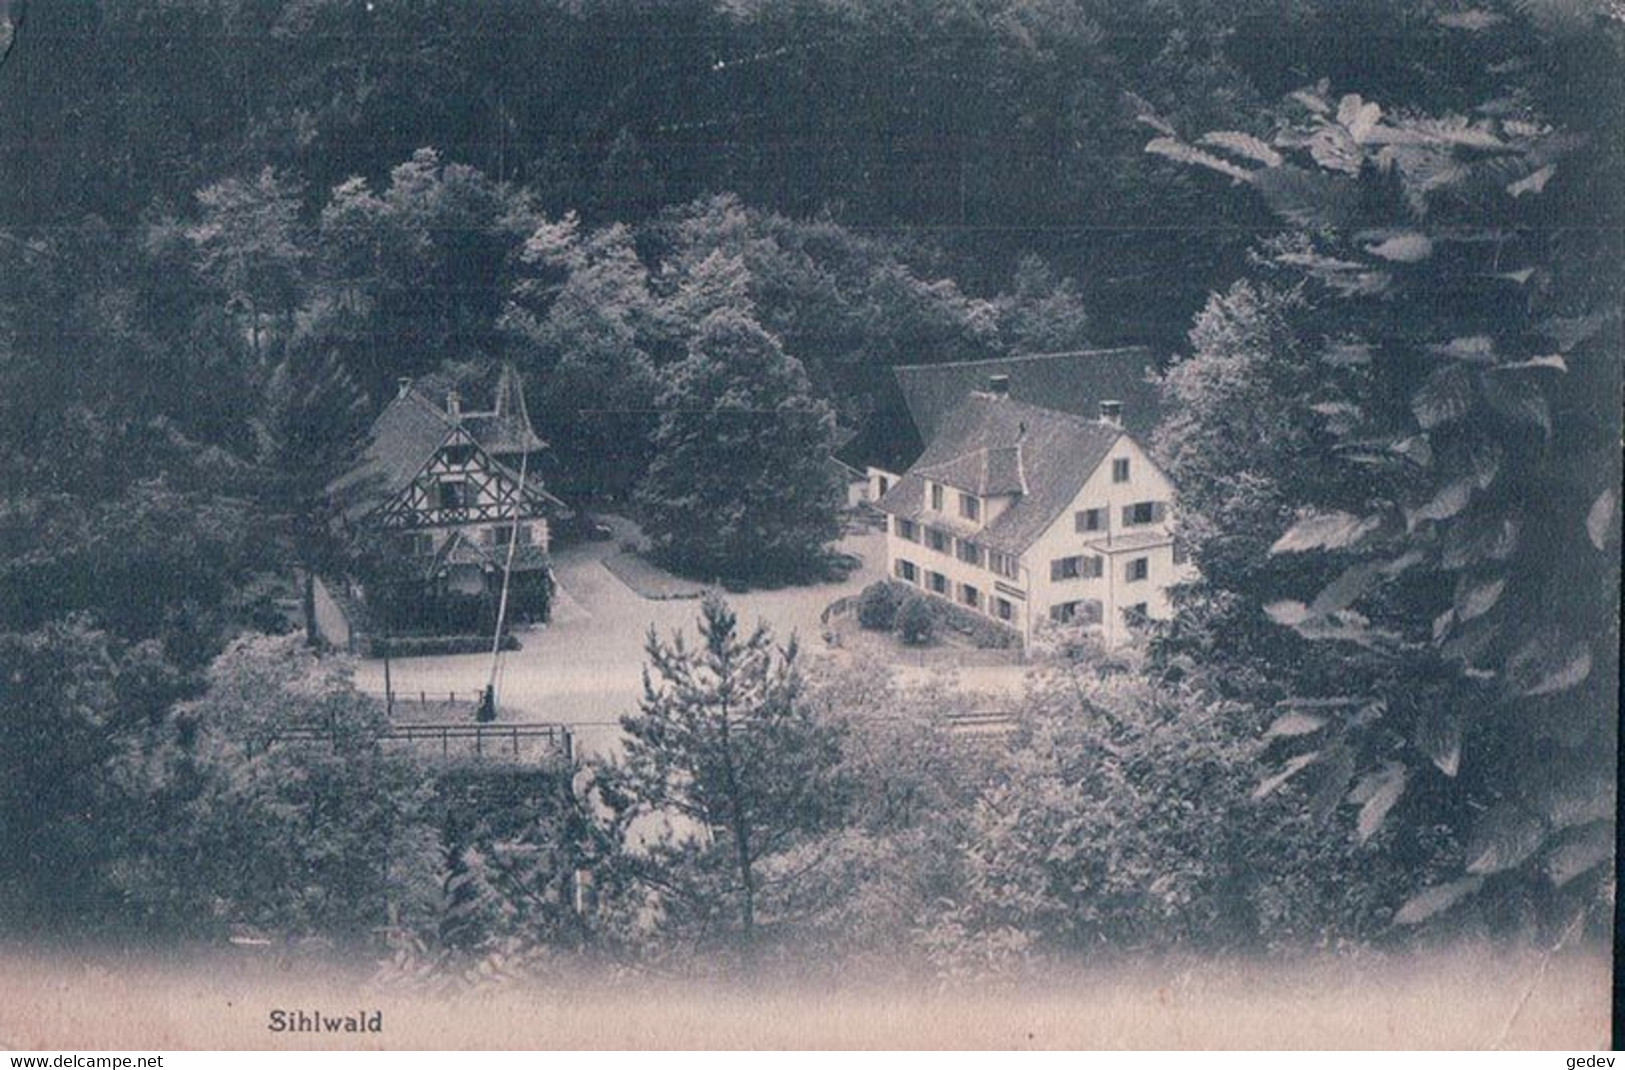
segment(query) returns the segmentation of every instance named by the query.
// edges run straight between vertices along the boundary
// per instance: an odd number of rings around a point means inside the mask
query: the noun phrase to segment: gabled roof
[[[1152,362],[1148,349],[1136,346],[1016,356],[986,360],[896,367],[893,371],[921,441],[930,442],[948,417],[972,391],[986,391],[993,376],[1006,376],[1010,398],[1059,412],[1090,418],[1097,416],[1101,400],[1122,401],[1124,425],[1133,433],[1147,434],[1158,421],[1158,394],[1146,376]]]
[[[397,395],[375,420],[359,457],[354,466],[328,484],[327,494],[346,520],[355,520],[386,502],[415,477],[450,435],[455,425],[443,411],[414,388],[408,388]]]
[[[877,503],[882,512],[943,527],[944,518],[926,509],[925,491],[927,478],[992,496],[1001,492],[977,487],[1010,487],[1014,481],[1008,472],[1019,472],[1025,488],[999,515],[969,537],[982,545],[1011,554],[1022,554],[1065,510],[1125,432],[1120,427],[990,394],[975,391],[948,415],[916,465]]]
[[[1000,496],[1027,492],[1021,446],[996,447],[980,446],[970,452],[940,463],[928,463],[915,466],[913,470],[919,476],[982,496]]]
[[[483,569],[500,567],[498,563],[486,547],[465,537],[462,532],[454,531],[442,544],[430,562],[427,571],[429,577],[437,576],[453,566],[470,566]]]
[[[458,376],[442,374],[405,385],[374,422],[357,462],[326,487],[329,497],[347,521],[355,521],[390,500],[417,475],[458,427],[468,433],[502,473],[519,483],[518,473],[495,458],[529,453],[547,447],[531,428],[517,374],[505,366],[496,385],[494,409],[486,412],[463,411],[458,418],[449,415],[442,406],[446,394],[458,388]],[[540,479],[526,478],[528,487],[556,505],[563,505],[542,489]]]

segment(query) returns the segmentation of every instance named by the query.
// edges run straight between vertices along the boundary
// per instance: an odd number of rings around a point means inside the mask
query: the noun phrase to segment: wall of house
[[[1106,553],[1102,577],[1051,580],[1051,561],[1077,555],[1100,555],[1090,544],[1107,543],[1122,536],[1168,535],[1174,488],[1134,439],[1123,435],[1056,521],[1029,549],[1023,560],[1032,577],[1029,595],[1036,622],[1048,620],[1051,606],[1092,598],[1101,602],[1103,631],[1108,645],[1116,645],[1128,638],[1122,610],[1143,601],[1151,618],[1165,620],[1171,610],[1164,591],[1178,578],[1171,543],[1138,551]],[[1124,528],[1122,508],[1145,500],[1166,503],[1165,517],[1161,522]],[[1074,514],[1092,508],[1105,509],[1105,528],[1102,532],[1077,533]],[[1149,574],[1146,580],[1130,583],[1124,578],[1128,560],[1147,557]],[[1113,461],[1120,459],[1129,460],[1129,480],[1124,483],[1113,482]]]
[[[425,537],[429,540],[426,553],[436,553],[455,531],[483,546],[491,546],[492,532],[507,526],[509,522],[495,523],[478,523],[446,524],[429,527],[403,529],[401,538]],[[521,532],[528,528],[530,532],[530,545],[535,545],[545,552],[550,547],[550,529],[546,518],[537,517],[521,521],[517,524]],[[521,545],[525,545],[521,534]]]
[[[896,562],[903,559],[913,562],[920,571],[913,582],[917,589],[929,592],[926,576],[927,571],[943,575],[949,583],[948,598],[961,606],[961,585],[969,584],[981,593],[981,613],[997,620],[991,600],[997,596],[1012,603],[1013,619],[1005,623],[1025,634],[1026,622],[1023,602],[1019,596],[999,592],[997,585],[1002,584],[1019,592],[1025,587],[1021,582],[999,576],[990,571],[959,559],[953,549],[946,553],[935,551],[925,542],[922,526],[920,542],[911,542],[896,534],[895,518],[890,518],[887,535],[887,574],[894,579],[904,579],[897,571]]]
[[[1103,636],[1108,645],[1117,645],[1129,638],[1123,611],[1142,602],[1151,619],[1166,619],[1172,611],[1165,590],[1184,576],[1185,568],[1175,564],[1172,542],[1129,550],[1123,537],[1170,536],[1174,488],[1136,441],[1125,435],[1118,441],[1065,510],[1021,558],[1020,579],[1011,579],[959,559],[955,545],[945,554],[929,547],[922,522],[917,543],[898,536],[895,518],[889,518],[886,543],[888,576],[900,579],[896,562],[911,560],[919,570],[914,586],[929,591],[926,571],[942,574],[949,583],[948,597],[961,605],[960,586],[967,583],[982,592],[982,612],[996,620],[991,599],[1002,596],[1013,605],[1010,625],[1029,638],[1049,620],[1053,605],[1090,600],[1100,602]],[[1102,576],[1051,580],[1051,561],[1074,556],[1100,556],[1103,560]],[[1123,508],[1144,501],[1165,503],[1161,521],[1124,527]],[[1085,533],[1076,532],[1075,513],[1087,509],[1104,509],[1104,530]],[[1126,578],[1130,560],[1146,558],[1147,578],[1131,582]],[[1128,459],[1130,476],[1125,483],[1113,482],[1113,460]],[[957,498],[950,487],[944,499],[946,516],[957,521]]]
[[[869,501],[878,501],[890,488],[895,486],[900,480],[899,474],[870,465],[866,471],[867,486],[865,492]]]

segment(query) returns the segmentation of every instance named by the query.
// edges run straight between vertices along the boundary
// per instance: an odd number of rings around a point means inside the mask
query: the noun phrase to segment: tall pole
[[[508,547],[504,565],[503,578],[493,639],[492,660],[486,695],[493,720],[497,707],[496,686],[500,662],[503,631],[510,587],[512,564],[518,542],[518,524],[526,487],[529,450],[522,452],[518,486],[510,519]]]

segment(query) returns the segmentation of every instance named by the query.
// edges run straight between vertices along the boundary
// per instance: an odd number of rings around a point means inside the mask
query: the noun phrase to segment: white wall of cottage
[[[1008,623],[1028,638],[1050,618],[1051,606],[1092,599],[1101,603],[1103,636],[1108,645],[1119,645],[1129,637],[1123,611],[1143,602],[1151,619],[1165,619],[1172,611],[1165,591],[1182,577],[1183,569],[1174,563],[1172,541],[1136,550],[1121,550],[1123,536],[1169,535],[1174,488],[1142,448],[1125,434],[1118,439],[1070,504],[1020,558],[1020,579],[1011,579],[959,559],[953,547],[946,554],[930,548],[924,528],[930,525],[930,510],[920,525],[918,543],[898,536],[896,518],[890,518],[886,539],[888,575],[899,579],[897,561],[912,561],[918,570],[915,586],[928,591],[927,572],[937,572],[949,580],[948,597],[961,605],[961,585],[969,584],[982,594],[982,613],[996,619],[991,598],[1003,597],[1013,605],[1013,619]],[[1051,580],[1051,561],[1074,556],[1104,556],[1102,576]],[[1164,518],[1156,523],[1123,527],[1123,508],[1146,500],[1164,503]],[[1099,532],[1076,532],[1075,513],[1097,508],[1105,511],[1105,529]],[[957,491],[946,488],[943,516],[963,529],[965,522],[959,518]],[[1129,561],[1146,558],[1147,578],[1139,581],[1128,581]],[[1124,483],[1113,482],[1113,460],[1129,460],[1129,479]],[[1120,543],[1103,554],[1094,544]],[[1016,593],[1000,592],[1000,585]]]

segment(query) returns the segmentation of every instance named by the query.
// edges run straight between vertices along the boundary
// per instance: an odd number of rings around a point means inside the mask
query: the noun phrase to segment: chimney
[[[459,393],[455,389],[448,392],[446,400],[446,413],[454,419],[459,419],[461,415],[461,398]]]
[[[1099,406],[1101,423],[1120,428],[1122,424],[1122,402],[1118,400],[1102,400]]]
[[[1009,396],[1010,379],[1007,374],[994,374],[989,377],[988,384],[988,392],[995,396],[1004,397]]]
[[[413,381],[411,377],[401,377],[397,379],[398,385],[398,396],[403,397],[410,391]]]

